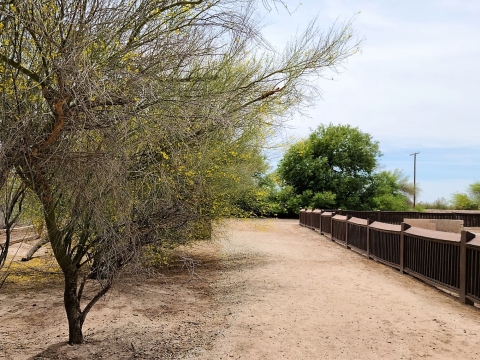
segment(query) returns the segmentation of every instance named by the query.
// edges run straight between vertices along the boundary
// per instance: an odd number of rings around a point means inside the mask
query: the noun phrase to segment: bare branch
[[[35,73],[14,60],[0,53],[0,61],[1,61],[7,65],[11,66],[26,75],[33,80],[39,84],[41,84],[41,81],[39,76]]]

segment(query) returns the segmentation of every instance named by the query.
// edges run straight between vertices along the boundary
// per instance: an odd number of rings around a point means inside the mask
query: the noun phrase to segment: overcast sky
[[[433,201],[441,196],[449,200],[453,192],[464,192],[469,184],[480,179],[480,0],[370,0],[303,0],[288,2],[290,9],[298,8],[292,14],[280,9],[266,15],[264,22],[269,24],[262,33],[279,50],[287,40],[306,27],[308,21],[318,14],[320,24],[328,28],[337,18],[341,21],[348,20],[357,13],[354,26],[358,36],[364,39],[361,53],[349,59],[346,70],[332,81],[319,80],[323,96],[308,113],[308,117],[295,117],[289,124],[292,128],[288,133],[300,137],[305,137],[320,124],[349,124],[371,134],[380,144],[383,155],[380,162],[385,169],[400,169],[413,180],[413,152],[421,152],[417,157],[417,181],[422,191],[417,201]]]

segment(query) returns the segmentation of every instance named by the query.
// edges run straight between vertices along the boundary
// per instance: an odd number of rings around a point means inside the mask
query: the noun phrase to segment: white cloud
[[[476,40],[480,34],[480,26],[470,27],[459,19],[437,19],[431,16],[423,22],[381,13],[379,6],[368,6],[358,18],[357,29],[360,34],[367,33],[362,55],[350,59],[347,71],[332,82],[320,81],[325,101],[319,101],[316,107],[309,112],[312,119],[307,122],[298,118],[292,122],[292,126],[297,127],[296,133],[303,135],[307,133],[309,127],[315,127],[320,123],[347,123],[357,126],[370,133],[382,142],[387,142],[394,146],[413,146],[417,144],[432,146],[455,146],[469,144],[473,146],[478,144],[477,135],[480,131],[480,104],[477,100],[476,90],[480,79],[480,60],[480,43]],[[338,6],[338,2],[331,2],[329,6],[334,9],[342,8],[345,13],[353,13],[354,6]],[[282,23],[284,32],[289,28]]]
[[[351,124],[372,135],[387,152],[404,149],[406,153],[421,149],[437,149],[444,155],[435,158],[432,152],[428,172],[438,174],[436,179],[427,176],[428,186],[423,195],[431,201],[440,196],[450,196],[451,192],[459,191],[480,176],[479,172],[475,170],[478,158],[464,164],[465,180],[459,180],[451,176],[448,170],[451,166],[445,149],[455,149],[458,162],[470,153],[480,153],[480,102],[478,98],[478,87],[480,83],[480,1],[427,0],[423,1],[404,1],[382,0],[370,1],[336,0],[306,0],[293,15],[280,14],[280,21],[264,34],[279,48],[286,39],[292,37],[298,28],[303,28],[312,15],[319,13],[319,20],[325,23],[327,28],[335,19],[348,19],[355,13],[361,10],[355,22],[355,28],[360,36],[364,36],[363,53],[350,59],[347,65],[348,70],[339,76],[334,76],[335,81],[320,81],[324,99],[308,112],[309,118],[295,117],[289,124],[296,129],[290,132],[299,136],[306,136],[312,128],[316,128],[320,123]],[[405,166],[401,162],[391,159],[390,167]],[[450,193],[446,188],[454,188]]]

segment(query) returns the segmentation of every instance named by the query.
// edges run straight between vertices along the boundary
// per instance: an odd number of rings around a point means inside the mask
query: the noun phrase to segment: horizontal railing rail
[[[344,210],[337,210],[336,213],[343,215],[348,215],[359,218],[399,225],[402,222],[407,218],[412,219],[428,219],[463,220],[464,227],[480,227],[480,212],[476,213],[456,212],[455,211],[449,212],[426,212],[408,211],[404,212],[388,211],[366,211]]]

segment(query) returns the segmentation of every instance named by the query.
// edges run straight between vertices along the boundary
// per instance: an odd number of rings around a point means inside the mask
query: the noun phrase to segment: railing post
[[[333,242],[334,241],[333,236],[333,217],[335,214],[335,212],[332,212],[330,219],[330,238]]]
[[[460,248],[460,281],[459,292],[460,302],[465,303],[463,304],[473,305],[473,303],[470,299],[466,298],[466,287],[467,267],[466,246],[467,242],[471,241],[475,236],[475,234],[469,232],[462,229],[461,235]]]
[[[367,219],[367,225],[366,230],[367,228],[367,234],[366,243],[367,241],[366,248],[366,255],[368,260],[370,257],[370,225],[373,221],[371,219]]]
[[[382,218],[381,217],[381,212],[382,214],[381,210],[377,210],[377,217],[376,221],[381,222]]]
[[[400,265],[400,269],[399,270],[402,275],[404,272],[404,267],[405,251],[404,232],[406,230],[410,228],[411,227],[410,225],[403,222],[401,222],[400,244],[400,257],[399,261]]]
[[[346,248],[349,249],[350,249],[349,244],[348,246],[349,232],[349,223],[348,221],[351,217],[351,215],[347,215],[346,217],[345,224],[346,229],[345,232],[345,240]]]
[[[322,215],[324,212],[324,210],[321,210],[320,217],[320,230],[319,228],[320,234],[323,234],[323,232],[322,229],[323,231],[322,225],[323,221],[322,219]]]

